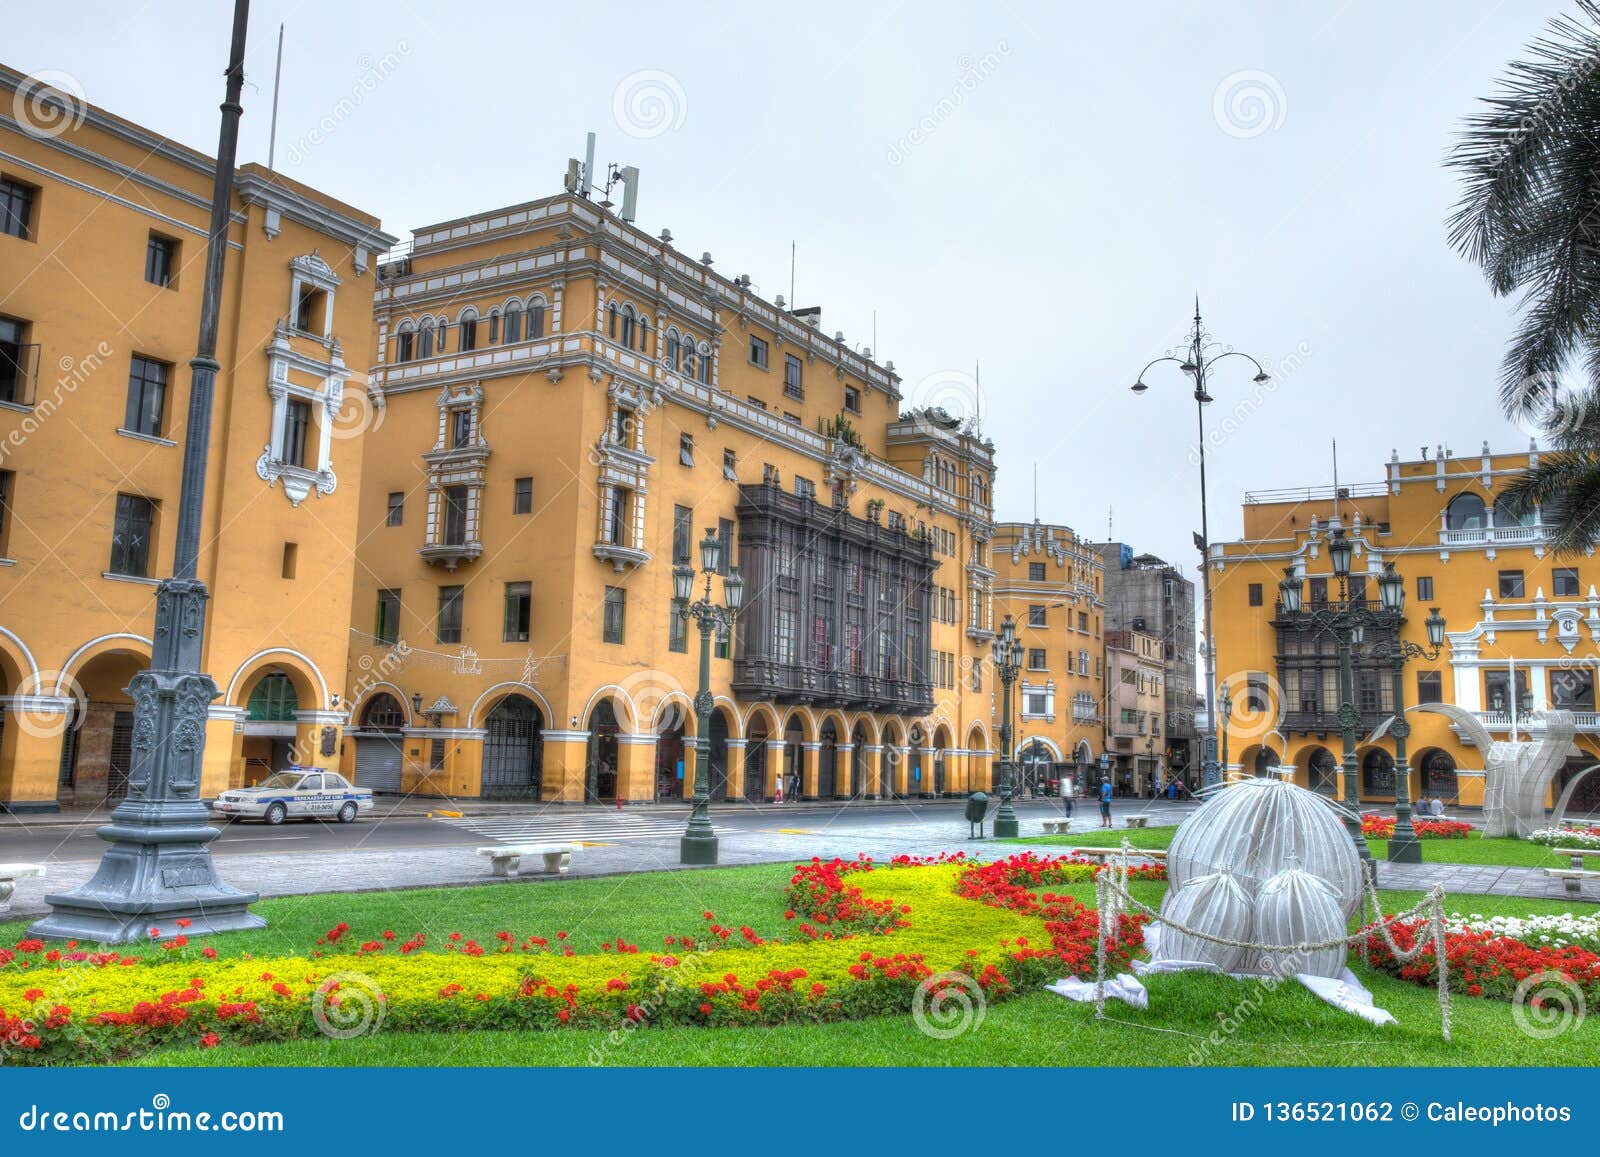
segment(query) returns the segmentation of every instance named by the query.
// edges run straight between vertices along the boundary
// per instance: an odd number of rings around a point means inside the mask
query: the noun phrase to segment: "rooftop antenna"
[[[795,293],[796,244],[794,240],[791,240],[791,272],[789,301],[792,310],[796,302]]]
[[[273,95],[269,137],[269,170],[274,170],[276,131],[277,127],[284,40],[284,24],[280,23],[273,91]]]
[[[1038,513],[1038,476],[1037,461],[1033,465],[1033,510],[1035,523],[1039,522]]]
[[[1107,542],[1115,542],[1114,527],[1114,507],[1108,504],[1108,527]]]
[[[596,134],[592,131],[587,133],[586,142],[585,158],[582,170],[579,191],[584,198],[588,199],[593,186],[596,139]]]
[[[871,347],[874,352],[878,351],[879,347],[877,337],[877,311],[873,308],[872,315],[872,323],[871,330],[872,336]]]
[[[1334,503],[1334,517],[1338,519],[1340,511],[1340,493],[1338,483],[1337,444],[1337,439],[1331,438],[1333,465]]]

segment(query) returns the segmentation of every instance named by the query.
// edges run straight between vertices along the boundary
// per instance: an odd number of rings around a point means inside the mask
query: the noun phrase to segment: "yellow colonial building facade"
[[[128,682],[149,663],[155,583],[170,571],[191,358],[196,343],[214,159],[67,96],[14,97],[25,76],[0,66],[0,106],[21,118],[0,117],[0,751],[0,809],[21,812],[98,802],[125,792],[133,733]],[[211,709],[201,792],[208,796],[261,770],[294,762],[335,767],[340,746],[364,422],[357,409],[367,368],[377,256],[393,245],[375,218],[260,167],[248,164],[237,171],[223,298],[218,375],[199,573],[212,592],[204,665],[224,693]]]
[[[435,795],[633,803],[682,797],[693,766],[699,629],[673,610],[672,568],[699,564],[699,544],[708,532],[724,545],[721,568],[739,567],[747,591],[735,630],[713,642],[709,785],[715,799],[880,798],[957,793],[989,784],[995,698],[987,660],[994,627],[993,445],[940,411],[905,411],[895,369],[823,330],[819,313],[760,298],[744,276],[732,276],[588,200],[569,193],[428,226],[380,270],[354,604],[355,644],[344,686],[354,719],[344,765],[358,780],[383,789]]]
[[[1014,692],[1014,745],[1025,788],[1031,791],[1069,766],[1079,788],[1089,765],[1097,765],[1105,743],[1103,616],[1104,612],[1104,563],[1097,547],[1080,539],[1070,527],[1032,522],[998,524],[991,553],[996,616],[1011,615],[1023,653],[1023,663]]]
[[[1600,716],[1596,715],[1594,681],[1600,638],[1600,573],[1591,550],[1573,558],[1553,555],[1541,514],[1516,518],[1499,498],[1507,483],[1537,461],[1539,450],[1493,455],[1486,444],[1481,453],[1454,455],[1441,448],[1410,461],[1393,454],[1380,482],[1334,488],[1270,492],[1246,496],[1243,540],[1213,545],[1211,556],[1218,680],[1228,684],[1234,711],[1225,722],[1230,768],[1236,774],[1289,774],[1303,786],[1344,795],[1335,641],[1296,629],[1278,607],[1279,581],[1288,567],[1305,580],[1303,599],[1309,608],[1341,597],[1326,550],[1334,520],[1355,541],[1348,597],[1377,606],[1377,576],[1390,564],[1405,578],[1404,621],[1375,633],[1427,646],[1424,620],[1435,606],[1446,619],[1446,641],[1437,661],[1413,659],[1404,668],[1403,706],[1444,701],[1476,714],[1494,741],[1537,738],[1547,709],[1572,711],[1579,731],[1570,759],[1553,786],[1556,792],[1600,758]],[[1440,714],[1411,710],[1407,716],[1411,797],[1428,796],[1475,807],[1483,801],[1485,754],[1466,744]],[[1354,665],[1359,799],[1379,803],[1394,799],[1394,744],[1382,725],[1395,711],[1391,666],[1360,647]],[[1578,785],[1579,805],[1600,805],[1600,784],[1592,777]]]

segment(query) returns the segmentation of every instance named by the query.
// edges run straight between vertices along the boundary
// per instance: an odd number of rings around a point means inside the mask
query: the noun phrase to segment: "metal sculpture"
[[[1570,711],[1543,712],[1529,720],[1530,742],[1495,742],[1476,715],[1451,703],[1418,704],[1409,709],[1443,715],[1466,741],[1484,753],[1484,836],[1488,838],[1509,837],[1525,838],[1546,824],[1545,803],[1552,781],[1574,751],[1575,720]]]

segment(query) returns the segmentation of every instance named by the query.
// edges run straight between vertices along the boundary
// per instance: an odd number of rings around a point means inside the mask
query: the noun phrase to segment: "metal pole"
[[[684,835],[680,841],[680,863],[709,866],[718,862],[718,841],[709,819],[708,792],[710,744],[710,725],[713,697],[710,687],[710,645],[716,611],[710,600],[710,577],[708,571],[706,579],[706,595],[701,602],[690,608],[697,621],[701,639],[698,687],[694,702],[697,725],[695,749],[696,755],[691,786],[692,812]]]
[[[172,576],[158,586],[151,668],[134,676],[127,689],[135,707],[128,795],[96,834],[111,844],[91,881],[71,892],[46,897],[53,913],[32,925],[32,935],[117,943],[150,939],[152,928],[169,937],[178,933],[180,918],[190,935],[266,926],[264,920],[247,909],[258,897],[222,883],[206,845],[221,833],[206,824],[210,813],[199,797],[209,705],[220,693],[203,667],[207,588],[197,577],[215,378],[220,366],[215,357],[231,208],[250,0],[236,0],[216,162],[196,355],[193,359]]]
[[[1366,873],[1371,874],[1371,854],[1362,832],[1357,785],[1356,731],[1359,719],[1354,697],[1352,621],[1347,611],[1336,617],[1340,667],[1340,702],[1338,716],[1342,734],[1345,801],[1347,807],[1346,824]]]
[[[1019,669],[1007,661],[999,666],[998,673],[1003,687],[1002,702],[1003,717],[1001,728],[1002,759],[1001,764],[1001,802],[993,824],[993,834],[995,838],[1015,838],[1019,832],[1018,821],[1012,806],[1013,772],[1011,690]]]
[[[1196,370],[1196,391],[1201,509],[1201,556],[1203,614],[1206,639],[1206,682],[1207,732],[1203,745],[1202,779],[1204,786],[1211,787],[1219,783],[1221,775],[1217,757],[1218,722],[1216,718],[1216,642],[1213,630],[1213,606],[1211,576],[1209,561],[1209,536],[1204,417],[1204,406],[1207,395],[1205,387],[1205,362],[1203,358],[1200,315],[1197,301],[1195,321],[1194,355]]]
[[[1422,851],[1414,830],[1409,793],[1409,771],[1407,749],[1409,725],[1405,718],[1403,699],[1403,673],[1405,661],[1405,645],[1398,637],[1398,626],[1393,665],[1394,722],[1390,729],[1394,739],[1396,751],[1395,784],[1396,808],[1396,826],[1387,848],[1387,859],[1391,862],[1421,863]]]

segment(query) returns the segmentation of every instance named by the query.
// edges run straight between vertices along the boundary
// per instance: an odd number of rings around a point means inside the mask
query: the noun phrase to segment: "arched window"
[[[459,332],[459,349],[463,352],[469,352],[477,348],[477,332],[478,320],[476,310],[470,307],[461,312],[458,322]]]
[[[621,318],[621,331],[619,340],[624,347],[632,348],[635,337],[635,326],[636,318],[634,308],[630,305],[625,305],[622,311]]]
[[[489,329],[488,340],[491,345],[499,342],[501,316],[499,310],[491,310],[489,317]]]
[[[696,342],[691,334],[684,333],[681,344],[681,372],[687,377],[692,378],[696,377],[698,360],[696,352]]]
[[[1534,522],[1534,512],[1531,506],[1526,510],[1520,512],[1515,510],[1505,497],[1496,498],[1493,510],[1494,516],[1494,526],[1499,527],[1531,526]]]
[[[665,348],[665,364],[670,370],[677,371],[679,367],[681,343],[679,335],[675,329],[669,329],[666,339]]]
[[[503,321],[503,343],[508,344],[515,343],[522,340],[522,311],[519,303],[513,302],[506,305]]]
[[[421,324],[418,345],[418,357],[423,358],[428,358],[432,356],[434,351],[435,330],[434,321],[430,318],[424,320]]]
[[[646,352],[648,347],[648,338],[650,330],[648,318],[641,312],[638,317],[639,329],[639,338],[638,349],[642,352]]]
[[[437,321],[437,352],[442,354],[446,351],[450,326],[448,318],[441,316]]]
[[[607,331],[609,336],[614,339],[618,336],[618,309],[614,302],[607,305]]]
[[[526,319],[526,337],[530,340],[542,337],[545,332],[545,306],[543,302],[535,300],[529,303]]]
[[[1481,530],[1487,528],[1487,514],[1485,504],[1479,496],[1469,493],[1458,494],[1446,507],[1446,528],[1450,530]]]
[[[698,380],[703,383],[709,385],[712,379],[713,357],[709,350],[700,355],[698,365]]]
[[[395,363],[404,363],[413,360],[416,355],[416,335],[409,321],[401,324],[396,336]]]

